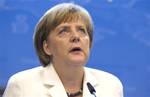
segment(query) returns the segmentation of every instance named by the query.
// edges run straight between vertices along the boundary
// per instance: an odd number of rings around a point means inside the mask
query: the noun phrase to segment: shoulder
[[[31,87],[32,86],[36,87],[34,86],[37,85],[37,81],[41,81],[37,79],[39,79],[41,75],[40,75],[42,71],[42,68],[44,67],[37,67],[35,68],[34,68],[27,70],[22,71],[17,73],[10,77],[10,78],[7,84],[3,97],[21,97],[22,94],[23,96],[25,91],[25,93],[29,93],[29,91]]]
[[[108,85],[113,85],[114,86],[115,85],[122,88],[122,84],[119,78],[113,74],[108,72],[96,69],[86,67],[86,69],[85,67],[86,71],[90,73],[90,75],[91,75],[99,82],[104,84],[105,83]]]
[[[114,78],[115,76],[115,78],[117,77],[112,74],[108,72],[101,70],[87,67],[85,67],[85,70],[94,75],[95,76],[105,77],[103,76],[110,78]]]
[[[97,83],[97,86],[94,87],[98,90],[96,91],[99,91],[99,95],[101,95],[101,97],[105,95],[105,97],[123,97],[123,86],[120,80],[119,79],[119,78],[112,74],[111,73],[100,70],[89,68],[86,67],[85,69],[88,74],[89,77],[93,79],[93,81]]]
[[[40,66],[38,67],[37,67],[30,69],[19,72],[15,74],[10,77],[9,82],[19,82],[17,81],[23,82],[37,78],[39,76],[43,69],[44,68]]]

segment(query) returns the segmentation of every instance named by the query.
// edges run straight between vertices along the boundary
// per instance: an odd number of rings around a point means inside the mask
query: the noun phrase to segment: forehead
[[[84,25],[83,21],[78,21],[72,22],[74,21],[70,22],[63,22],[56,27],[57,30],[57,28],[68,27],[72,27],[70,26],[79,27],[85,27],[85,23]]]

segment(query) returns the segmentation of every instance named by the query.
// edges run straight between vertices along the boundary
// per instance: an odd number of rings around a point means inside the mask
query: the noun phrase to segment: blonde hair
[[[93,25],[91,17],[86,9],[85,9],[78,5],[71,3],[63,3],[55,6],[48,10],[41,18],[37,24],[35,28],[34,35],[34,44],[36,51],[36,52],[38,56],[40,61],[44,67],[48,65],[51,61],[51,56],[47,55],[44,50],[43,47],[43,41],[48,39],[47,38],[47,37],[51,31],[55,29],[58,25],[64,22],[78,21],[79,20],[83,21],[83,23],[85,23],[86,28],[90,38],[90,46],[91,46],[93,38]]]

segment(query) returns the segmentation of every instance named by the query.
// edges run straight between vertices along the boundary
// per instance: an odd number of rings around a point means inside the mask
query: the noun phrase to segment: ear
[[[47,55],[51,55],[50,49],[46,40],[44,40],[43,43],[43,47],[44,51]]]

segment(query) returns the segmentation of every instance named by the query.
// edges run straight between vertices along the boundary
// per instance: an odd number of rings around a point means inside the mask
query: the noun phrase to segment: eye
[[[65,28],[61,28],[59,31],[59,34],[68,33],[69,32],[68,28],[64,27]]]
[[[85,34],[87,33],[85,29],[83,28],[80,28],[78,29],[80,33],[81,32]]]

